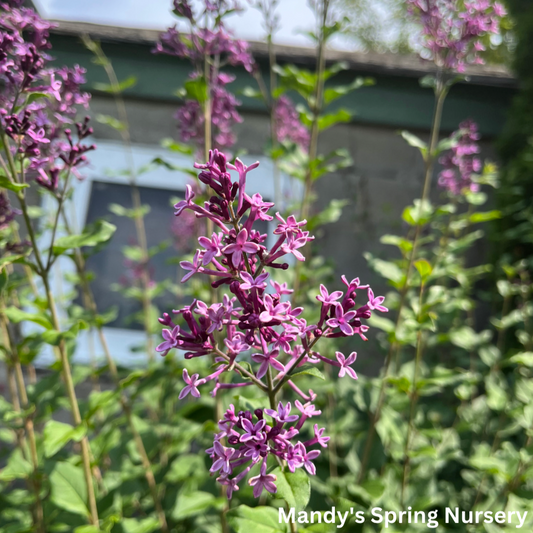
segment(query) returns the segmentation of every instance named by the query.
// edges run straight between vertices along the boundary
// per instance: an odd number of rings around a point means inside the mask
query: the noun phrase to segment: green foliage
[[[91,225],[86,227],[83,233],[78,235],[70,235],[58,238],[54,244],[53,251],[55,255],[60,255],[64,253],[68,250],[90,246],[92,247],[109,241],[116,230],[116,226],[104,220],[101,220]]]
[[[276,495],[285,500],[289,508],[294,508],[297,513],[305,509],[309,503],[311,488],[309,477],[303,469],[297,469],[294,473],[283,471],[279,466],[272,472],[276,477],[276,481],[277,491]]]
[[[272,508],[264,507],[250,508],[245,505],[241,505],[228,513],[229,522],[236,533],[248,533],[252,531],[259,533],[286,533],[286,528],[279,523],[278,512]]]

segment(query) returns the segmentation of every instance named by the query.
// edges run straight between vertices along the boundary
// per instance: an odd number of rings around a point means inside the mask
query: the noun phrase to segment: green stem
[[[93,483],[90,456],[90,448],[88,439],[85,435],[80,442],[84,475],[86,483],[91,525],[97,526],[99,524],[95,493]],[[64,340],[61,340],[59,346],[63,376],[71,408],[74,423],[77,427],[81,425],[82,421],[71,372],[70,364]],[[52,316],[52,324],[55,330],[59,331],[60,327],[54,298],[50,289],[49,280],[45,274],[42,279],[45,290],[47,302]]]
[[[20,191],[17,195],[29,237],[33,247],[34,254],[37,264],[37,272],[44,285],[47,303],[51,314],[53,329],[61,331],[54,298],[50,289],[48,273],[44,267],[31,221],[23,191]],[[91,470],[90,449],[87,437],[83,437],[80,442],[84,475],[86,483],[91,525],[98,526],[99,522]],[[71,373],[70,364],[65,344],[63,340],[59,343],[59,352],[63,376],[75,425],[79,426],[82,422]],[[16,183],[18,174],[10,151],[9,140],[4,133],[4,149],[11,172],[11,179]]]
[[[120,122],[123,126],[120,132],[126,151],[130,176],[130,182],[132,203],[135,214],[134,220],[137,238],[141,252],[141,287],[142,291],[141,302],[143,309],[143,324],[146,336],[146,345],[149,363],[155,362],[151,323],[150,320],[152,303],[150,293],[150,276],[148,268],[149,258],[146,230],[144,219],[141,209],[142,205],[139,190],[137,184],[137,176],[133,153],[133,149],[126,106],[121,94],[122,90],[114,69],[112,65],[99,44],[91,40],[88,36],[84,34],[83,39],[85,45],[96,57],[104,69],[109,80]]]
[[[404,462],[402,478],[400,505],[404,509],[405,494],[410,468],[410,458],[409,454],[411,442],[411,437],[416,428],[414,423],[416,408],[418,401],[418,390],[417,385],[423,353],[423,332],[419,325],[422,318],[422,309],[424,288],[424,284],[422,281],[419,297],[419,311],[418,316],[419,330],[417,334],[416,355],[414,369],[413,373],[412,390],[410,401],[410,407],[408,427],[405,443],[404,452]]]
[[[429,149],[425,161],[425,175],[421,201],[419,211],[419,218],[423,211],[423,207],[429,195],[435,160],[435,153],[438,143],[444,102],[447,94],[447,87],[443,85],[440,72],[437,80],[436,99],[431,129]],[[385,397],[386,387],[392,360],[399,354],[400,344],[395,338],[391,344],[385,360],[376,409],[370,418],[370,425],[361,462],[361,467],[358,477],[358,484],[362,481],[366,472],[375,434],[375,428],[380,417]],[[411,273],[418,248],[422,225],[417,224],[412,249],[410,253],[403,284],[400,293],[400,299],[394,331],[400,326],[402,319],[402,312],[405,304]]]
[[[315,338],[309,345],[309,347],[300,355],[296,361],[292,366],[290,371],[285,375],[273,389],[274,394],[277,394],[283,386],[290,378],[291,375],[296,371],[299,364],[301,363],[305,356],[309,354],[311,350],[318,341],[318,338]]]
[[[311,132],[309,148],[308,161],[304,183],[304,191],[301,203],[300,212],[301,219],[306,219],[309,214],[310,208],[310,202],[313,185],[313,175],[312,173],[313,163],[317,157],[318,150],[319,130],[319,118],[323,108],[323,96],[325,80],[324,78],[325,66],[326,37],[325,32],[330,3],[330,0],[323,0],[321,18],[321,24],[318,45],[316,68],[316,81],[312,105],[310,105],[312,116]],[[298,261],[295,267],[295,274],[293,286],[293,305],[296,305],[299,293],[302,263]],[[310,248],[306,245],[306,249]]]
[[[97,321],[98,311],[95,299],[88,280],[86,272],[86,264],[80,249],[75,248],[73,260],[81,283],[85,306],[92,316],[102,349],[109,369],[117,391],[119,391],[119,400],[126,418],[138,452],[141,458],[141,461],[159,522],[161,529],[164,533],[168,533],[169,529],[166,519],[165,513],[160,500],[155,479],[153,472],[153,468],[140,434],[137,429],[133,420],[132,411],[132,403],[122,391],[120,385],[120,379],[116,365],[109,348],[106,337],[101,326]],[[73,234],[64,211],[62,211],[63,220],[68,234]]]
[[[4,345],[10,353],[12,361],[12,366],[14,370],[14,376],[9,376],[10,390],[12,397],[15,411],[20,412],[21,408],[25,410],[29,408],[29,404],[21,364],[16,345],[11,335],[5,315],[2,308],[0,315],[1,327],[4,340]],[[35,499],[33,517],[33,523],[36,533],[45,533],[44,517],[42,503],[40,496],[39,468],[35,434],[32,415],[26,415],[24,418],[24,424],[25,430],[28,440],[30,456],[33,469],[32,479],[30,484],[34,492]],[[25,442],[21,433],[17,432],[18,444],[24,455]],[[16,387],[13,381],[13,377],[16,382]],[[20,394],[20,405],[19,398],[18,394]]]

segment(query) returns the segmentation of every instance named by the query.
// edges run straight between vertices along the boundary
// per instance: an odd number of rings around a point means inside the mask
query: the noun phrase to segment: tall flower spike
[[[288,264],[277,262],[288,252],[303,260],[298,249],[314,237],[302,228],[306,223],[290,215],[285,219],[277,214],[278,223],[273,244],[267,245],[267,237],[253,227],[256,223],[273,218],[268,212],[274,206],[258,196],[246,194],[246,174],[254,169],[237,163],[232,167],[240,169],[238,181],[233,182],[225,154],[213,149],[207,163],[194,165],[200,172],[199,179],[213,189],[213,194],[202,206],[195,204],[192,188],[187,190],[186,199],[175,205],[177,217],[192,214],[199,218],[208,218],[220,229],[220,233],[199,237],[203,250],[197,250],[192,261],[181,263],[187,272],[182,281],[198,275],[214,276],[213,287],[228,286],[223,299],[210,305],[198,300],[174,312],[185,322],[178,327],[166,312],[159,320],[167,328],[158,349],[163,354],[175,348],[185,351],[185,360],[215,354],[216,370],[204,378],[184,371],[185,386],[179,397],[200,396],[199,386],[212,382],[211,396],[219,391],[254,385],[267,392],[269,386],[290,388],[297,396],[295,413],[291,413],[291,403],[278,402],[277,409],[261,409],[236,413],[234,408],[229,409],[219,423],[220,432],[215,434],[213,446],[206,451],[213,460],[212,472],[221,472],[217,480],[226,487],[228,498],[239,488],[239,483],[253,467],[260,464],[260,474],[250,480],[257,498],[263,490],[276,491],[274,476],[265,473],[268,456],[286,461],[290,472],[302,467],[312,476],[316,470],[313,463],[320,451],[310,449],[314,444],[325,448],[329,439],[315,424],[314,437],[307,441],[299,440],[308,419],[321,414],[312,403],[317,395],[310,390],[306,395],[290,377],[303,364],[328,364],[338,367],[340,376],[357,377],[351,366],[355,361],[355,351],[346,359],[339,351],[335,360],[322,356],[315,346],[321,337],[332,338],[363,334],[368,328],[364,322],[376,311],[385,311],[382,297],[376,297],[370,290],[367,304],[356,307],[356,291],[369,289],[356,278],[350,282],[342,276],[346,291],[331,291],[321,285],[318,300],[322,305],[318,324],[309,323],[300,316],[304,308],[293,308],[283,297],[293,292],[286,284],[270,279],[270,269],[288,268]],[[245,368],[240,355],[250,349],[252,366]],[[233,379],[219,380],[223,373],[232,373]]]

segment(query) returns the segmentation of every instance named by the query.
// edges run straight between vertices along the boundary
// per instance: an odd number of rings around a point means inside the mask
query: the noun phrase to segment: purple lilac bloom
[[[287,96],[283,95],[276,100],[274,107],[274,118],[276,126],[276,134],[278,142],[289,141],[299,145],[303,150],[307,151],[309,146],[310,136],[309,130],[302,124],[292,101]]]
[[[478,144],[480,137],[476,123],[468,119],[459,125],[459,131],[453,134],[452,137],[459,136],[457,143],[438,160],[444,167],[440,173],[438,179],[438,184],[444,189],[454,196],[458,195],[465,189],[474,192],[478,191],[478,184],[473,181],[473,175],[481,171],[482,165],[482,161],[475,155],[480,152],[480,148]]]
[[[287,461],[290,471],[302,467],[312,474],[315,470],[312,461],[318,454],[306,450],[314,443],[326,448],[328,439],[316,426],[314,439],[297,444],[292,442],[299,434],[307,418],[320,414],[311,403],[316,396],[311,390],[305,394],[291,379],[291,375],[303,364],[317,365],[323,363],[339,368],[339,375],[358,379],[352,366],[356,358],[355,351],[346,358],[338,352],[335,359],[326,358],[316,351],[315,345],[322,337],[331,338],[359,335],[363,339],[368,327],[364,322],[376,311],[385,312],[384,297],[376,295],[356,278],[349,282],[342,276],[346,291],[330,291],[323,285],[317,298],[321,305],[320,318],[315,325],[300,317],[304,309],[282,299],[291,292],[286,283],[280,284],[269,278],[273,269],[287,269],[286,256],[292,254],[301,260],[305,259],[298,249],[314,239],[304,228],[306,221],[298,221],[292,214],[285,219],[277,213],[279,223],[274,231],[275,241],[271,244],[253,227],[256,223],[272,217],[268,214],[273,204],[263,202],[259,196],[246,194],[247,181],[251,172],[258,164],[247,167],[238,161],[230,165],[225,155],[217,150],[212,150],[207,163],[194,165],[199,171],[198,179],[212,191],[212,196],[201,205],[194,202],[195,196],[190,186],[187,190],[186,198],[175,205],[177,217],[191,212],[199,219],[209,218],[218,232],[198,238],[202,249],[197,250],[192,261],[185,261],[180,264],[187,272],[182,281],[198,275],[210,275],[212,287],[227,287],[222,301],[209,304],[199,300],[172,312],[184,322],[178,326],[167,312],[159,320],[165,327],[162,343],[156,349],[165,356],[172,348],[183,350],[185,359],[213,355],[218,366],[213,373],[204,378],[184,372],[185,387],[179,397],[200,395],[199,386],[213,381],[212,395],[223,389],[233,389],[254,384],[266,392],[269,386],[288,385],[300,398],[296,404],[299,414],[291,413],[291,403],[279,403],[277,409],[265,409],[255,413],[257,421],[248,413],[240,413],[236,421],[233,407],[219,424],[222,431],[214,437],[216,445],[209,450],[214,462],[213,471],[222,471],[218,481],[227,488],[228,497],[238,488],[238,483],[254,465],[262,464],[261,475],[252,478],[255,492],[275,491],[275,483],[266,472],[266,457],[273,454]],[[241,353],[252,351],[251,373],[244,368]],[[361,305],[356,305],[357,291],[366,291]],[[229,374],[222,384],[218,378],[224,373]],[[222,438],[227,439],[228,448],[219,443]],[[272,423],[264,422],[265,416],[270,417]],[[275,291],[266,292],[270,284]],[[240,471],[233,477],[235,468]]]
[[[222,473],[217,481],[228,487],[227,494],[230,500],[234,491],[239,489],[238,484],[254,466],[260,464],[259,475],[250,478],[248,482],[254,489],[254,497],[258,498],[264,490],[271,493],[276,493],[276,476],[267,472],[267,458],[271,456],[287,461],[290,470],[294,472],[296,468],[304,467],[312,476],[317,472],[312,461],[320,455],[320,450],[309,450],[310,446],[327,442],[328,437],[322,437],[323,429],[319,434],[318,441],[315,431],[315,437],[307,441],[298,440],[300,433],[292,424],[301,418],[307,418],[321,413],[315,411],[312,405],[300,406],[308,414],[288,416],[290,405],[284,406],[280,403],[277,411],[273,411],[278,416],[270,425],[264,418],[270,410],[242,411],[237,414],[232,404],[218,424],[221,431],[215,435],[213,446],[206,451],[213,461],[210,471]],[[221,439],[226,439],[227,447],[221,444]],[[285,424],[291,424],[287,429]]]
[[[233,80],[235,77],[221,73],[216,79],[211,80],[211,116],[213,131],[213,140],[215,148],[222,149],[231,147],[235,142],[235,136],[232,130],[236,123],[241,123],[243,119],[237,111],[240,101],[224,87]],[[175,115],[180,132],[180,139],[185,143],[193,141],[199,146],[203,146],[204,140],[204,128],[205,118],[200,103],[194,100],[186,100],[182,106],[178,109]],[[195,78],[196,73],[190,77]]]
[[[225,65],[242,66],[250,73],[255,67],[247,42],[236,39],[224,25],[224,17],[233,11],[240,10],[238,3],[219,0],[215,2],[205,2],[203,12],[196,17],[188,1],[174,0],[174,12],[178,17],[189,19],[191,32],[181,32],[175,25],[160,35],[160,39],[153,52],[160,53],[189,59],[195,67],[190,77],[194,79],[205,75],[210,97],[210,116],[212,124],[212,141],[214,148],[225,149],[235,144],[234,125],[243,121],[236,108],[241,104],[233,94],[228,91],[226,87],[235,77],[220,71]],[[200,150],[204,143],[204,123],[205,119],[203,105],[194,99],[187,99],[174,115],[178,122],[181,140],[185,142],[193,141]],[[205,67],[206,61],[211,66],[206,74]]]
[[[481,39],[485,36],[499,33],[499,19],[507,13],[501,4],[487,0],[465,0],[464,3],[457,0],[407,0],[412,15],[418,17],[423,27],[423,46],[426,52],[425,58],[433,60],[439,68],[460,72],[464,72],[467,64],[484,64],[479,52],[485,50]]]
[[[81,142],[93,133],[87,118],[82,122],[76,122],[77,106],[88,106],[89,94],[81,91],[80,87],[85,81],[85,70],[78,66],[71,68],[52,68],[48,64],[51,59],[47,52],[50,47],[49,31],[54,25],[40,18],[34,10],[20,6],[20,2],[2,3],[3,9],[0,13],[0,82],[2,86],[0,97],[0,128],[12,142],[12,149],[25,158],[27,163],[26,178],[53,192],[57,190],[62,175],[72,174],[80,178],[79,169],[87,163],[86,152],[95,149],[94,145],[86,145]]]

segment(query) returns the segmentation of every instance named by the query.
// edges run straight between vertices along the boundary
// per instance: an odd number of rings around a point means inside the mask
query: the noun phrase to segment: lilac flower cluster
[[[239,490],[238,484],[250,471],[254,466],[260,464],[260,474],[250,478],[248,482],[253,488],[254,497],[259,498],[263,490],[273,493],[277,492],[275,475],[266,473],[268,455],[285,462],[289,470],[294,473],[296,469],[303,467],[311,475],[316,475],[316,468],[313,462],[320,454],[320,449],[309,450],[310,447],[317,444],[322,447],[326,447],[330,437],[323,435],[324,428],[320,429],[314,424],[314,433],[312,438],[305,441],[297,440],[300,435],[300,430],[307,419],[321,414],[310,401],[304,404],[296,400],[295,405],[301,414],[291,414],[291,402],[284,405],[280,401],[277,409],[258,409],[253,412],[248,411],[235,413],[235,409],[232,404],[219,422],[220,432],[215,435],[213,446],[206,451],[213,460],[211,472],[220,474],[216,481],[227,487],[227,498],[231,499],[233,492]],[[241,469],[239,473],[231,477],[237,469]],[[223,445],[226,440],[227,446]]]
[[[48,67],[49,31],[53,24],[41,19],[34,10],[16,6],[18,2],[1,4],[0,19],[0,82],[4,85],[0,97],[0,129],[12,140],[11,151],[27,164],[26,177],[35,179],[38,184],[52,191],[57,189],[60,174],[66,170],[77,175],[77,169],[86,162],[85,153],[95,146],[84,145],[81,141],[91,134],[92,130],[88,125],[88,118],[82,123],[74,123],[78,105],[88,107],[89,95],[80,91],[80,87],[85,81],[85,70],[77,66],[72,69]],[[73,140],[72,129],[77,130],[77,141]]]
[[[287,140],[291,142],[300,145],[306,151],[308,150],[310,137],[309,131],[301,122],[299,118],[298,113],[290,99],[286,96],[282,95],[275,101],[274,108],[274,118],[276,126],[276,134],[278,142],[282,142]]]
[[[471,120],[467,120],[460,124],[458,132],[454,133],[451,137],[458,137],[457,143],[438,160],[444,167],[439,176],[438,183],[441,187],[453,195],[458,195],[466,189],[475,192],[479,189],[478,184],[472,180],[472,176],[476,173],[480,172],[482,165],[482,161],[475,155],[480,152],[480,148],[478,144],[480,137],[478,130],[477,124]]]
[[[242,103],[224,87],[236,78],[232,75],[220,73],[212,80],[211,91],[211,121],[214,134],[213,140],[216,147],[232,147],[236,140],[233,131],[233,126],[237,123],[241,123],[243,119],[237,111],[237,107]],[[204,135],[205,119],[203,111],[198,101],[194,100],[186,100],[183,105],[177,111],[175,115],[180,129],[180,137],[183,142],[193,141],[201,146],[204,141]],[[194,72],[192,78],[197,77]]]
[[[254,65],[253,60],[248,50],[248,45],[246,41],[236,39],[223,26],[213,30],[206,28],[198,28],[192,33],[185,34],[179,31],[175,25],[160,35],[160,40],[156,45],[154,52],[190,59],[194,63],[203,62],[206,56],[211,57],[216,56],[221,57],[229,64],[235,66],[243,66],[247,71],[252,72]]]
[[[285,383],[305,402],[312,402],[316,396],[312,390],[305,394],[290,378],[302,365],[328,364],[338,368],[339,375],[358,379],[352,367],[357,355],[354,351],[347,358],[339,351],[334,360],[317,352],[315,346],[321,337],[333,338],[358,336],[364,340],[368,326],[364,323],[374,311],[387,312],[382,296],[375,297],[370,287],[361,285],[358,278],[351,281],[341,276],[347,290],[330,292],[322,284],[317,299],[321,306],[320,316],[316,324],[310,324],[302,317],[303,307],[294,307],[286,298],[294,291],[270,278],[269,269],[287,269],[289,265],[283,259],[290,255],[301,261],[306,260],[300,250],[314,238],[304,228],[306,220],[298,221],[292,214],[285,219],[277,212],[273,244],[267,244],[267,236],[254,229],[255,222],[275,220],[269,213],[274,204],[267,202],[258,194],[250,196],[246,193],[247,176],[259,163],[246,166],[238,159],[231,165],[223,153],[212,150],[207,164],[194,164],[200,171],[198,178],[212,191],[212,196],[202,205],[195,203],[193,188],[187,185],[186,198],[175,205],[177,217],[188,211],[200,219],[209,218],[218,231],[198,239],[200,246],[192,260],[180,262],[186,272],[182,283],[198,273],[213,277],[212,287],[227,286],[231,295],[224,294],[222,301],[209,305],[199,300],[173,312],[177,321],[166,312],[158,321],[169,329],[163,329],[163,342],[155,349],[163,355],[174,349],[185,350],[185,359],[213,355],[218,366],[209,376],[203,377],[183,371],[185,385],[179,397],[200,396],[199,386],[214,382],[213,397],[221,390],[256,385],[272,399]],[[231,461],[240,466],[249,460],[263,460],[262,473],[255,482],[269,490],[264,472],[269,452],[287,460],[295,453],[294,466],[306,457],[307,444],[290,446],[290,440],[297,435],[303,420],[294,434],[283,431],[283,423],[297,420],[286,418],[280,410],[277,414],[266,412],[278,423],[270,428],[256,413],[257,455],[252,454],[248,444],[238,450],[221,448],[220,438],[215,438],[214,458],[217,465],[223,456],[229,460],[223,474],[232,472]],[[241,415],[249,422],[239,421],[230,427],[223,420],[221,430],[235,430],[227,437],[237,437],[236,428],[247,429],[252,422],[251,416]],[[242,477],[242,473],[231,481],[223,475],[221,481],[231,492]],[[355,301],[358,291],[366,291],[365,302],[358,306]],[[237,381],[220,379],[224,373],[237,376]],[[247,443],[249,438],[240,436],[234,445]],[[245,359],[251,360],[257,367],[243,366]],[[230,171],[236,172],[238,178],[233,181]],[[223,348],[218,345],[223,340]]]
[[[219,70],[227,64],[234,66],[242,66],[249,72],[253,71],[254,63],[246,42],[235,38],[231,34],[224,26],[223,18],[228,14],[241,8],[237,3],[222,0],[206,1],[203,12],[196,16],[188,2],[183,0],[174,0],[174,14],[188,20],[191,28],[191,32],[181,32],[175,25],[162,34],[153,52],[190,59],[194,66],[194,70],[190,77],[194,79],[205,75],[211,103],[210,115],[213,129],[213,145],[220,149],[231,147],[235,142],[235,137],[232,131],[234,124],[243,121],[236,108],[241,104],[228,90],[226,86],[234,80],[234,76],[223,73]],[[179,124],[181,140],[185,142],[194,141],[199,147],[203,147],[205,119],[202,104],[195,99],[186,99],[183,106],[178,110],[175,116]]]
[[[487,35],[499,33],[499,21],[506,13],[504,8],[500,3],[489,0],[467,0],[463,1],[455,0],[407,0],[411,12],[419,17],[420,21],[423,26],[424,46],[431,59],[441,68],[463,72],[467,64],[483,64],[483,60],[480,54],[485,48],[481,39]]]

